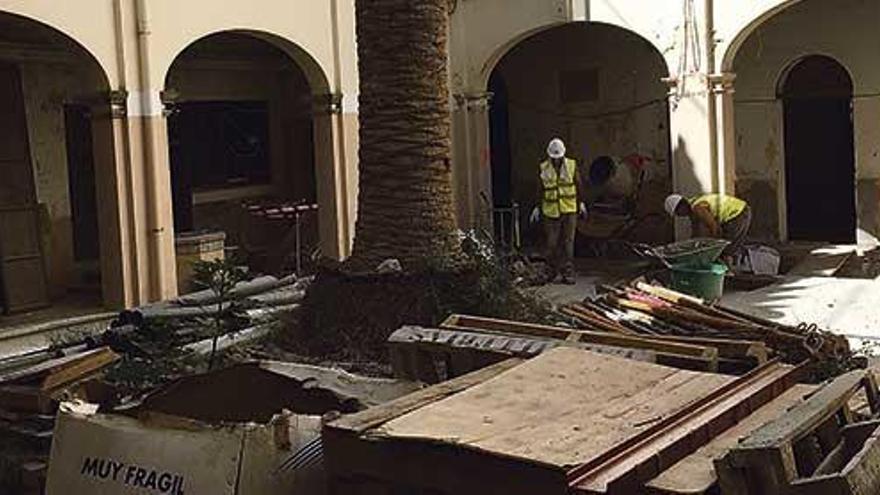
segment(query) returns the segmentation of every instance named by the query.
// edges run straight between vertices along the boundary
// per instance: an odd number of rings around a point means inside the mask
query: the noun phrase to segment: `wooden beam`
[[[356,433],[361,433],[428,404],[438,401],[484,382],[517,366],[524,361],[513,358],[497,364],[463,376],[419,391],[382,405],[374,407],[358,413],[344,416],[334,421],[325,424],[325,428],[332,430],[345,430]]]
[[[575,494],[635,493],[643,484],[706,444],[715,436],[732,427],[755,410],[774,399],[797,383],[801,369],[789,367],[772,362],[755,370],[679,411],[629,440],[590,462],[574,469],[568,475]]]
[[[623,335],[561,327],[461,315],[453,315],[441,324],[442,328],[462,330],[485,331],[507,334],[529,335],[548,338],[619,347],[627,347],[650,350],[686,356],[697,356],[717,360],[718,350],[714,348],[638,336]]]

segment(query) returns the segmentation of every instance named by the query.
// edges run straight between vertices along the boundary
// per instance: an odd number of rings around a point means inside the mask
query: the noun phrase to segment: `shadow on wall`
[[[736,195],[748,203],[753,210],[752,223],[749,238],[757,241],[774,242],[779,238],[779,228],[778,213],[779,209],[778,192],[775,181],[761,180],[739,179],[736,183]]]
[[[673,185],[674,193],[682,195],[686,197],[692,197],[700,192],[700,181],[695,172],[695,164],[688,151],[686,141],[679,136],[673,148],[673,163],[672,167],[673,177]],[[675,232],[676,238],[685,238],[690,237],[691,233],[690,223],[687,220],[675,219]],[[683,183],[686,187],[675,188]]]

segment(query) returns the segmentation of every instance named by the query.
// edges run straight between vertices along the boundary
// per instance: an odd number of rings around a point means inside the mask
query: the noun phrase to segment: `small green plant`
[[[248,272],[246,268],[239,265],[232,259],[220,259],[212,261],[203,261],[195,264],[193,282],[198,287],[211,290],[215,294],[216,302],[213,306],[210,322],[212,342],[212,348],[208,362],[208,371],[213,370],[218,341],[221,336],[234,329],[227,328],[227,322],[236,309],[235,301],[230,297],[236,285],[247,278]]]

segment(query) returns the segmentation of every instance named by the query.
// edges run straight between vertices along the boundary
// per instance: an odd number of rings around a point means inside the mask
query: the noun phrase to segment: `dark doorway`
[[[70,199],[73,228],[74,258],[79,262],[99,260],[100,249],[97,213],[96,180],[93,150],[93,141],[90,108],[84,105],[66,105],[64,111]]]
[[[174,219],[175,231],[184,232],[193,230],[193,191],[271,184],[271,171],[269,133],[269,111],[267,102],[221,102],[187,102],[176,104],[174,112],[168,121]]]
[[[839,243],[853,243],[856,239],[857,222],[855,188],[855,166],[852,112],[853,82],[844,67],[833,59],[823,56],[811,56],[803,59],[792,68],[785,80],[781,92],[784,105],[788,234],[790,240],[821,241]]]
[[[489,84],[489,91],[492,95],[490,110],[490,153],[492,176],[492,192],[495,207],[510,207],[512,200],[512,171],[509,120],[508,94],[506,85],[503,79],[496,71],[492,74]]]

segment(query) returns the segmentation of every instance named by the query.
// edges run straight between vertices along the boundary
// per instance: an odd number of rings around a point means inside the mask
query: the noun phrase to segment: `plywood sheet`
[[[701,448],[696,452],[682,460],[648,483],[648,487],[659,493],[670,494],[706,494],[717,481],[713,462],[717,458],[723,457],[729,450],[736,446],[740,439],[745,437],[765,424],[779,417],[795,405],[817,387],[809,385],[797,385],[763,407]]]
[[[568,348],[560,348],[548,352],[498,376],[458,394],[402,416],[371,432],[371,436],[424,440],[465,446],[503,456],[510,456],[566,469],[589,461],[620,442],[648,428],[663,418],[734,379],[727,376],[686,371]]]

